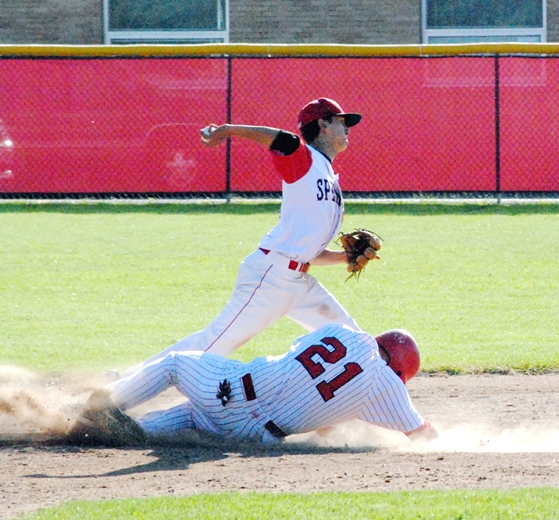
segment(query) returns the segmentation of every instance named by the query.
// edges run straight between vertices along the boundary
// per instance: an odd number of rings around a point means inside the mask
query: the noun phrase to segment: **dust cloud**
[[[11,366],[0,366],[0,440],[23,439],[27,438],[31,441],[43,438],[50,438],[66,434],[81,410],[80,398],[83,402],[88,388],[82,388],[76,383],[69,381],[51,380],[43,375],[39,375],[22,368]]]
[[[519,425],[515,428],[503,429],[495,425],[468,423],[456,425],[433,424],[439,432],[439,438],[430,442],[418,440],[412,443],[404,434],[369,425],[358,420],[333,427],[320,435],[316,432],[290,436],[285,442],[314,446],[381,449],[399,452],[478,452],[522,453],[559,452],[559,429],[540,425]],[[79,374],[67,374],[54,376],[39,374],[13,366],[0,366],[0,440],[23,439],[33,441],[65,435],[76,419],[91,391],[101,386],[101,382],[85,378]],[[184,398],[177,394],[162,394],[161,399],[149,404],[158,408],[167,408],[172,400],[176,402]]]
[[[315,432],[304,435],[298,435],[290,437],[290,442],[302,442],[322,446],[357,448],[373,448],[409,452],[469,452],[524,453],[559,452],[559,429],[545,429],[533,426],[522,426],[512,429],[499,430],[493,426],[475,425],[468,424],[455,426],[447,428],[436,425],[440,437],[432,441],[424,441],[418,440],[412,443],[404,434],[369,425],[359,421],[353,421],[344,424],[338,425],[323,435],[319,435]]]

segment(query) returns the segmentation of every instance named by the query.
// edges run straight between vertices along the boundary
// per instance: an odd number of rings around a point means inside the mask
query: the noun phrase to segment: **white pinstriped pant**
[[[254,415],[255,405],[247,403],[240,379],[247,373],[247,366],[241,362],[199,352],[169,353],[164,357],[142,368],[131,376],[117,381],[109,385],[113,398],[119,407],[124,410],[140,405],[173,386],[188,399],[184,402],[170,409],[150,412],[137,420],[150,435],[172,435],[186,429],[196,429],[232,439],[256,438],[268,443],[277,442],[277,438],[264,428],[269,418],[263,414]],[[216,396],[219,386],[226,378],[231,384],[231,399],[225,406]]]

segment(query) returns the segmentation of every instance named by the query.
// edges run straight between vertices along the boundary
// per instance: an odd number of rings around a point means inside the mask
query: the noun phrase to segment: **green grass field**
[[[65,204],[0,203],[0,321],[0,364],[16,365],[43,372],[80,371],[98,373],[107,368],[123,368],[144,359],[208,323],[219,312],[231,293],[239,264],[278,219],[279,204]],[[559,252],[559,205],[407,204],[347,204],[344,230],[367,226],[385,238],[381,261],[369,265],[360,279],[347,281],[343,266],[311,269],[365,329],[374,334],[396,326],[410,330],[420,343],[423,370],[456,372],[525,370],[538,371],[559,369]],[[72,503],[33,518],[343,518],[549,518],[559,499],[556,490],[541,489],[504,492],[474,491],[365,494],[283,495],[225,494],[167,499],[113,501],[102,503]],[[303,330],[285,318],[258,336],[234,355],[246,361],[258,355],[283,353]]]
[[[91,520],[111,520],[125,518],[157,520],[201,519],[240,520],[293,520],[351,519],[360,520],[387,519],[396,520],[476,520],[483,519],[532,520],[557,518],[552,511],[559,511],[559,489],[523,489],[504,492],[477,490],[442,492],[426,491],[422,492],[364,493],[268,494],[249,493],[245,494],[229,493],[196,495],[192,497],[109,501],[100,504],[89,502],[75,502],[29,517],[38,520],[70,519]]]
[[[85,368],[125,367],[146,358],[205,325],[218,313],[230,296],[239,264],[277,220],[279,204],[190,205],[170,204],[129,205],[97,204],[10,204],[0,205],[0,312],[3,334],[0,340],[0,361],[45,371]],[[343,228],[369,227],[385,238],[381,261],[370,264],[359,280],[347,279],[343,266],[318,267],[311,269],[367,331],[374,333],[397,327],[407,328],[416,336],[423,354],[422,367],[426,371],[541,370],[559,368],[559,278],[558,274],[559,206],[549,204],[524,206],[407,204],[391,205],[349,203]],[[235,355],[244,361],[259,355],[284,352],[303,330],[285,318],[250,342]]]

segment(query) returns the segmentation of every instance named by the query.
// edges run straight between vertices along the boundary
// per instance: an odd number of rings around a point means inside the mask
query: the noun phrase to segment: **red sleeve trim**
[[[276,169],[286,183],[290,184],[295,182],[304,176],[309,171],[312,164],[312,155],[307,146],[302,143],[293,154],[286,156],[272,154],[274,165]]]

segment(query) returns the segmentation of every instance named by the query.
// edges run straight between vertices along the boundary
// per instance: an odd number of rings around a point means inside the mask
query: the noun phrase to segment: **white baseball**
[[[203,142],[208,143],[210,140],[211,134],[211,130],[209,126],[202,129],[201,134],[201,138]]]

